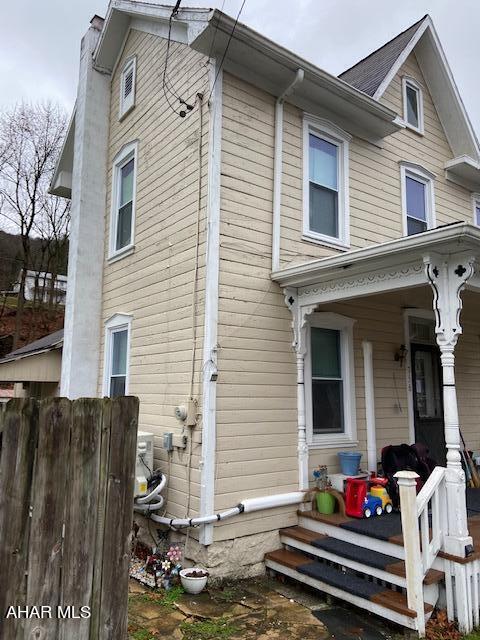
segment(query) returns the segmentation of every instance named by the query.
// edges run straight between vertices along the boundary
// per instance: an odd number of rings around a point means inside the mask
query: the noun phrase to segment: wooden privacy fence
[[[138,412],[138,399],[132,396],[113,399],[81,399],[72,401],[62,398],[44,400],[20,399],[10,401],[1,419],[0,483],[0,639],[5,640],[124,640],[127,635],[128,568],[130,553]]]

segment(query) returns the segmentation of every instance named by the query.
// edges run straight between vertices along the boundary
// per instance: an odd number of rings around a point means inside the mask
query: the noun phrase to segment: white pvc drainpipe
[[[289,505],[298,504],[304,501],[306,497],[306,492],[302,491],[246,499],[242,501],[236,506],[225,511],[205,516],[189,518],[170,518],[162,516],[158,516],[155,512],[161,508],[163,504],[163,499],[159,494],[166,484],[166,478],[164,475],[159,484],[146,496],[140,498],[136,498],[134,504],[134,511],[150,518],[155,522],[166,525],[173,528],[187,528],[221,521],[240,514]]]
[[[285,98],[294,90],[295,86],[303,81],[304,77],[304,69],[298,69],[295,78],[281,95],[277,99],[275,103],[274,153],[274,174],[273,197],[272,245],[272,271],[278,270],[280,266],[280,235],[282,173],[283,133],[283,105]]]

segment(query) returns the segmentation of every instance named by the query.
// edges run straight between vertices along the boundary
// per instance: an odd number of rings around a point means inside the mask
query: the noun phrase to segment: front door
[[[430,456],[440,465],[446,465],[446,450],[444,428],[442,394],[440,357],[438,348],[434,345],[418,344],[411,344],[413,401],[414,411],[415,441],[425,444],[430,452]]]

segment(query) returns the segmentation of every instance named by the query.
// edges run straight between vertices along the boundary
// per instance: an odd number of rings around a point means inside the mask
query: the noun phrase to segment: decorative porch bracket
[[[432,253],[424,257],[425,272],[433,291],[433,304],[436,326],[436,340],[440,350],[443,382],[444,423],[447,454],[446,488],[448,511],[448,534],[445,540],[445,551],[464,558],[466,554],[466,546],[472,544],[472,539],[469,535],[467,519],[465,475],[462,468],[460,433],[457,396],[455,382],[454,352],[459,336],[462,332],[460,321],[462,303],[460,295],[467,282],[474,273],[475,257],[469,254],[461,253],[444,256]]]
[[[284,288],[285,302],[292,314],[292,326],[294,337],[292,345],[296,354],[297,380],[297,401],[298,423],[298,442],[297,446],[299,469],[299,490],[305,490],[309,488],[308,464],[308,448],[306,432],[306,410],[304,376],[304,362],[307,349],[306,336],[307,317],[316,310],[317,304],[306,305],[304,306],[299,305],[297,289],[293,288]]]

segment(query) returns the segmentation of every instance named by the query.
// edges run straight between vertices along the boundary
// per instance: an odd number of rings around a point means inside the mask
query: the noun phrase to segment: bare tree
[[[8,227],[20,233],[22,250],[20,265],[20,277],[13,349],[17,346],[21,330],[25,299],[25,281],[27,270],[31,263],[31,238],[43,224],[42,220],[68,207],[54,204],[57,199],[48,194],[48,188],[54,171],[56,159],[60,151],[66,131],[67,119],[62,109],[52,103],[32,104],[23,103],[0,114],[0,215]]]

